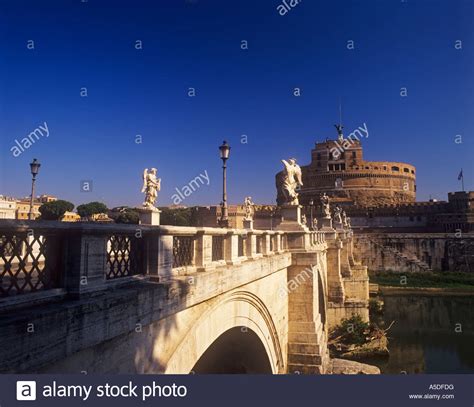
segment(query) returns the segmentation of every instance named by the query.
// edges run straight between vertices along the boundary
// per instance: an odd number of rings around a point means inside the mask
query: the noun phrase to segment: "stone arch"
[[[222,335],[227,331],[236,327],[246,327],[257,335],[266,351],[273,374],[284,373],[286,367],[283,357],[280,341],[277,330],[270,313],[264,303],[254,294],[244,291],[237,291],[229,295],[220,301],[211,305],[208,310],[201,315],[185,334],[167,362],[165,372],[167,374],[188,374],[207,349]]]

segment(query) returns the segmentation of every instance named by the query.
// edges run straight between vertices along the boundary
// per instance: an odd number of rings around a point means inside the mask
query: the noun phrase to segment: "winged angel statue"
[[[143,186],[141,192],[145,194],[145,200],[143,204],[143,207],[154,210],[155,209],[155,202],[157,198],[158,193],[161,189],[161,178],[157,178],[157,168],[151,168],[149,172],[147,168],[143,171]]]
[[[298,194],[297,189],[303,185],[302,180],[302,174],[300,166],[296,164],[296,159],[292,158],[287,161],[281,160],[285,167],[283,173],[282,182],[280,186],[281,192],[285,200],[284,204],[289,205],[299,205]]]

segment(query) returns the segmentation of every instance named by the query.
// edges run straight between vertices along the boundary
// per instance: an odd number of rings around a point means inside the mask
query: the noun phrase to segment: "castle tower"
[[[416,170],[414,166],[403,162],[365,161],[363,155],[362,140],[368,136],[368,130],[364,123],[364,128],[360,127],[344,138],[342,131],[342,125],[335,125],[338,133],[337,139],[317,142],[311,152],[311,164],[302,167],[303,179],[303,186],[300,191],[299,199],[302,205],[308,205],[311,200],[319,203],[319,196],[325,191],[334,201],[344,205],[356,205],[364,207],[369,207],[416,202]]]

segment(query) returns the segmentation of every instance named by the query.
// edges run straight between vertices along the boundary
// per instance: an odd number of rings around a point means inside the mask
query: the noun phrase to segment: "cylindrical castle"
[[[303,185],[299,194],[299,200],[301,205],[308,205],[311,200],[318,204],[321,193],[326,192],[334,202],[362,207],[373,207],[385,205],[415,202],[416,198],[416,168],[412,165],[399,162],[376,162],[363,160],[363,149],[360,141],[353,133],[347,138],[343,138],[342,133],[337,140],[326,140],[325,142],[317,143],[312,151],[312,159],[309,165],[301,167],[303,176]],[[279,204],[281,198],[277,196],[277,201]],[[275,177],[281,177],[280,173]]]

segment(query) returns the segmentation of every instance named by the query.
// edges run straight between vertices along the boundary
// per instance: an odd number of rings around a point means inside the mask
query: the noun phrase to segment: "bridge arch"
[[[272,373],[283,373],[285,369],[285,364],[282,352],[280,339],[275,325],[271,315],[264,303],[254,294],[244,291],[236,291],[210,306],[208,310],[202,314],[186,333],[172,354],[166,365],[165,374],[185,374],[190,373],[203,354],[223,335],[228,331],[237,328],[247,329],[257,336],[268,358]]]

